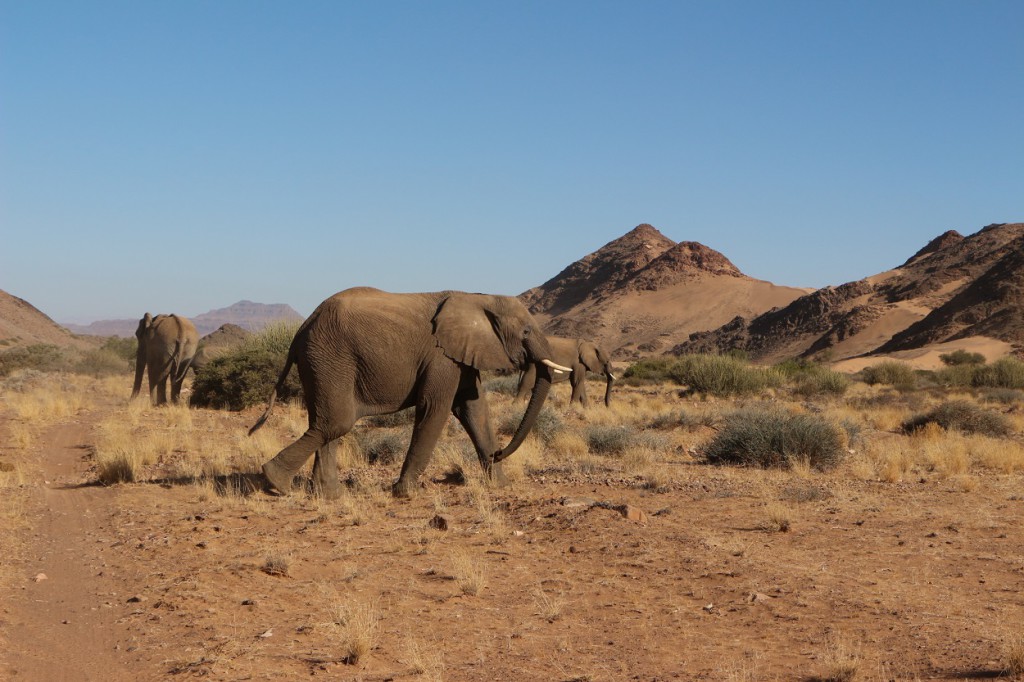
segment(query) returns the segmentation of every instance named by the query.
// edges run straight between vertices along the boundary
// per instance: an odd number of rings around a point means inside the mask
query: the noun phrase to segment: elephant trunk
[[[529,402],[519,425],[511,440],[507,446],[493,456],[493,462],[500,462],[515,452],[525,439],[536,422],[551,385],[551,369],[537,362],[536,369],[536,378]]]
[[[611,371],[610,368],[606,368],[605,372],[606,378],[606,389],[604,398],[604,402],[606,407],[610,406],[610,398],[611,394],[612,386],[615,381],[615,377]]]
[[[145,346],[139,338],[136,361],[135,375],[131,397],[132,401],[137,397],[141,390],[142,378],[146,363]]]

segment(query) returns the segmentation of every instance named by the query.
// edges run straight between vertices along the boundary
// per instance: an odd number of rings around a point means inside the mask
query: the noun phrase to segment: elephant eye
[[[523,332],[523,336],[524,338],[529,336],[531,331],[530,328],[525,328]]]

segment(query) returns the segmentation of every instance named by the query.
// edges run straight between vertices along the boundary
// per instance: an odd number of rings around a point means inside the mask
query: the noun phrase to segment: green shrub
[[[981,399],[990,402],[1000,403],[1006,405],[1010,405],[1024,403],[1024,391],[1018,389],[1002,388],[994,388],[990,389],[986,389],[981,392]]]
[[[134,357],[127,359],[115,351],[105,347],[87,351],[75,362],[71,369],[75,373],[98,377],[109,376],[123,374],[129,374],[134,371],[135,364]]]
[[[714,464],[731,464],[769,468],[787,468],[796,460],[806,460],[814,469],[827,470],[837,465],[845,453],[842,435],[838,427],[821,417],[803,414],[794,415],[778,409],[744,409],[728,416],[723,427],[705,448],[704,455],[708,462]]]
[[[73,359],[68,351],[55,345],[47,344],[34,344],[18,347],[7,350],[0,353],[0,376],[7,376],[19,369],[32,369],[44,372],[52,372],[67,371],[71,369]]]
[[[976,368],[973,378],[973,386],[980,387],[1024,389],[1024,362],[1013,358],[1007,357],[996,361],[994,363]]]
[[[900,388],[913,388],[916,384],[916,377],[912,367],[903,363],[889,360],[864,368],[860,373],[861,380],[870,385],[875,385],[879,384],[890,385]]]
[[[852,383],[849,377],[843,374],[824,367],[816,365],[798,374],[793,377],[794,392],[801,396],[808,397],[825,394],[826,395],[839,396],[844,394]]]
[[[632,383],[663,382],[670,380],[669,373],[670,369],[676,364],[677,360],[673,358],[658,357],[656,358],[649,358],[641,360],[627,368],[623,374],[624,379],[632,380]]]
[[[926,414],[913,417],[905,422],[902,427],[905,433],[912,433],[932,422],[947,430],[954,430],[968,434],[977,434],[995,437],[1003,437],[1012,433],[1012,426],[1010,421],[1005,415],[987,410],[966,400],[952,400],[941,404]]]
[[[947,366],[977,365],[984,364],[986,360],[984,355],[980,353],[973,353],[960,349],[950,353],[940,354],[939,359]]]
[[[957,364],[944,367],[935,371],[934,376],[938,384],[945,387],[967,388],[975,386],[975,376],[982,367],[978,365],[970,364]]]
[[[730,356],[704,355],[691,355],[682,357],[669,374],[679,384],[688,386],[692,392],[721,397],[745,395],[758,392],[770,387],[781,385],[783,377],[779,371],[771,368],[753,366],[742,360]]]
[[[198,372],[193,387],[191,404],[203,407],[239,410],[252,406],[264,404],[286,362],[289,348],[297,326],[282,323],[269,326],[261,332],[248,337],[244,343],[216,358]],[[283,402],[301,395],[301,386],[294,368],[276,399]]]

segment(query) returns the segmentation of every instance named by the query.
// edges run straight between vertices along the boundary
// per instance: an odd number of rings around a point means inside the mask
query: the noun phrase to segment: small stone
[[[246,599],[241,602],[241,605],[248,606],[254,606],[256,605],[256,601],[252,599]]]
[[[272,628],[257,636],[260,638],[268,638],[272,636],[273,634],[273,630]]]
[[[638,508],[627,504],[619,508],[620,513],[628,520],[641,523],[647,522],[648,518],[647,514]]]
[[[446,518],[440,515],[435,515],[428,523],[429,527],[442,531],[447,531],[449,527],[449,524]]]
[[[561,505],[568,508],[591,507],[597,505],[597,501],[588,497],[563,497],[560,501]]]
[[[749,601],[753,603],[760,603],[768,601],[769,599],[768,595],[761,593],[752,593],[749,597]]]
[[[146,600],[146,597],[140,595],[136,595],[127,599],[127,603],[140,603]]]
[[[44,573],[38,573],[34,578],[34,582],[38,583],[44,581],[48,579],[48,576]]]

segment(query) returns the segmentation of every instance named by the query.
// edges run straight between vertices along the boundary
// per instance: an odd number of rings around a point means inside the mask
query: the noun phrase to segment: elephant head
[[[587,371],[599,374],[604,374],[606,378],[606,388],[604,400],[606,407],[610,404],[611,387],[616,379],[612,371],[611,359],[604,350],[591,341],[585,340],[578,340],[578,361],[585,367]]]
[[[545,336],[524,305],[515,298],[477,294],[452,294],[441,305],[433,321],[434,335],[439,346],[447,357],[481,371],[488,370],[511,369],[523,370],[536,365],[537,377],[526,411],[509,444],[493,456],[493,461],[498,462],[512,454],[519,447],[534,425],[551,386],[551,370],[571,371],[552,362],[552,351]]]
[[[140,392],[141,388],[143,373],[146,367],[148,347],[148,342],[152,338],[153,318],[151,314],[147,312],[140,320],[137,328],[135,334],[137,338],[137,351],[135,376],[131,395],[131,399],[134,400]]]

